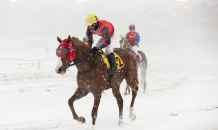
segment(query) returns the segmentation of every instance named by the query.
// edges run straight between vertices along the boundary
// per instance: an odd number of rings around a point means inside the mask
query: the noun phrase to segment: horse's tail
[[[142,51],[138,51],[140,54],[142,58],[142,61],[140,63],[138,67],[140,68],[141,72],[141,85],[143,88],[143,92],[145,92],[147,86],[146,79],[147,64],[147,60],[146,56]]]

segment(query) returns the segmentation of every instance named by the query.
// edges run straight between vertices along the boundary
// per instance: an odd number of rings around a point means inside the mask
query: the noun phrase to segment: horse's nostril
[[[62,72],[61,67],[58,69],[58,73],[61,73]]]

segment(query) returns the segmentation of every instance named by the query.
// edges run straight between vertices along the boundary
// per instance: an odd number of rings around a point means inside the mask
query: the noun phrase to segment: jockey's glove
[[[93,51],[98,52],[96,51],[100,50],[100,47],[93,47]]]
[[[134,44],[134,41],[132,39],[131,44]]]

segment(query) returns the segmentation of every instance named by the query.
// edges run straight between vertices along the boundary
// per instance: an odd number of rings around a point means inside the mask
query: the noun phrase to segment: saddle
[[[107,67],[108,72],[110,69],[110,64],[107,56],[103,51],[99,52],[101,51],[98,51],[98,54],[100,54],[102,58],[102,59],[106,65]],[[115,56],[117,66],[117,70],[118,70],[124,67],[124,64],[122,60],[119,56],[119,55],[114,52],[113,52]],[[108,80],[105,90],[109,87],[111,81],[113,76],[113,74],[109,74]]]
[[[137,61],[137,59],[136,54],[130,49],[132,54]],[[142,57],[140,53],[138,53],[140,58],[139,62],[140,61],[142,61]]]
[[[119,55],[114,52],[112,53],[114,53],[117,65],[117,70],[119,70],[124,67],[124,64],[122,60],[119,56]],[[109,63],[107,55],[103,52],[99,52],[98,50],[98,54],[100,54],[102,58],[102,59],[106,65],[109,72],[110,67],[110,63]]]

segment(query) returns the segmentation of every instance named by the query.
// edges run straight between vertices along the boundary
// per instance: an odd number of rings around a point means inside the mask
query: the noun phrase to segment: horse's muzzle
[[[60,67],[57,72],[59,75],[62,71],[62,69],[61,68],[63,67]]]
[[[57,73],[62,75],[66,73],[66,68],[68,67],[64,67],[62,66],[58,69]]]

